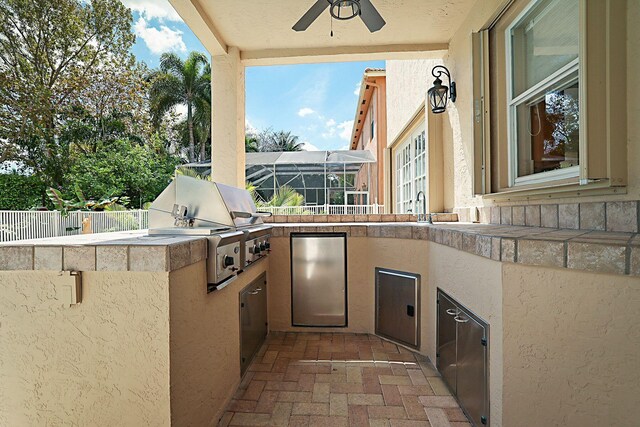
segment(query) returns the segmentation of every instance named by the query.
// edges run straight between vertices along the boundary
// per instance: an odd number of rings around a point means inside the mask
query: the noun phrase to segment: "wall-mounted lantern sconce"
[[[456,99],[456,87],[455,82],[451,80],[451,77],[448,69],[441,65],[437,65],[432,70],[432,75],[436,78],[432,87],[428,91],[428,96],[431,107],[433,113],[437,114],[445,111],[449,98],[454,103]],[[440,77],[444,74],[447,76],[450,86],[443,85]]]

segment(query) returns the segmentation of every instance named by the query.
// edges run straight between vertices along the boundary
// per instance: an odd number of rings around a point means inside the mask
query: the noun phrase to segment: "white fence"
[[[74,235],[82,233],[82,222],[86,217],[90,218],[90,226],[93,233],[139,230],[148,228],[148,210],[131,210],[127,211],[101,212],[83,211],[69,212],[66,216],[57,211],[0,211],[0,242]],[[320,205],[313,206],[260,207],[259,210],[270,212],[276,215],[350,215],[383,214],[385,210],[383,205]]]
[[[0,211],[0,242],[5,242],[17,240],[32,239],[82,234],[82,220],[90,217],[90,225],[92,233],[139,230],[148,228],[148,210],[131,210],[127,211],[101,212],[81,211],[69,212],[66,216],[57,211]]]
[[[263,211],[270,212],[274,215],[354,215],[377,214],[381,214],[385,213],[384,206],[375,204],[373,205],[328,205],[306,206],[293,206],[271,207],[259,207],[258,210]]]

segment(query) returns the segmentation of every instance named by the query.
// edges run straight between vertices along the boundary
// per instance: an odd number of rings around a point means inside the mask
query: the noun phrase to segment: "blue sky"
[[[384,61],[370,62],[332,63],[261,67],[251,67],[246,69],[246,118],[248,128],[263,129],[270,126],[275,130],[291,131],[306,143],[306,149],[347,149],[351,133],[357,101],[356,87],[358,89],[364,70],[368,67],[384,67]]]
[[[305,149],[347,149],[358,99],[356,91],[366,67],[384,67],[384,61],[333,63],[261,67],[250,67],[246,69],[246,122],[249,130],[261,130],[269,127],[278,130],[292,131],[305,145]],[[181,20],[167,0],[121,0],[133,12],[136,41],[133,51],[137,58],[152,68],[158,67],[160,54],[167,51],[173,51],[185,57],[191,51],[195,50],[207,53],[206,49]]]

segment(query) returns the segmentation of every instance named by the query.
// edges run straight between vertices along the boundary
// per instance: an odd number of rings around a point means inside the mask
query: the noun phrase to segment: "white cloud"
[[[307,141],[303,141],[305,142],[302,142],[302,149],[305,151],[319,151],[319,148],[316,146]]]
[[[341,139],[348,141],[350,139],[354,121],[353,120],[349,120],[338,123],[333,119],[330,119],[325,122],[326,127],[324,132],[322,132],[321,136],[326,139],[330,139],[333,138],[337,135]]]
[[[312,109],[308,107],[303,107],[297,112],[298,116],[303,117],[304,117],[312,114],[316,112]]]
[[[340,131],[339,133],[339,137],[344,140],[349,140],[351,136],[353,126],[354,122],[353,120],[346,120],[348,121],[344,121],[337,125],[338,130]]]
[[[355,96],[359,96],[360,93],[361,83],[362,82],[358,81],[355,86],[354,94]]]
[[[134,11],[140,13],[145,19],[156,19],[180,22],[182,21],[178,14],[168,1],[154,0],[122,0],[123,4]]]
[[[144,18],[140,18],[135,25],[135,31],[136,35],[142,38],[151,52],[157,55],[170,51],[175,51],[186,52],[187,49],[182,37],[183,32],[179,30],[174,30],[164,25],[160,25],[160,29],[149,26]]]
[[[258,133],[258,129],[250,122],[248,118],[245,118],[245,133],[250,134],[256,134]]]
[[[334,125],[333,127],[328,127],[326,131],[321,134],[322,137],[326,139],[329,139],[334,137],[336,133],[336,129]]]

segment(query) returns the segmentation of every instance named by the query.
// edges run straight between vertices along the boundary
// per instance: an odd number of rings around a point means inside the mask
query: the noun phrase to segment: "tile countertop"
[[[451,222],[431,224],[411,222],[314,223],[273,223],[272,237],[286,237],[293,232],[343,232],[352,237],[389,238],[427,240],[497,261],[583,270],[613,274],[640,276],[640,234],[517,226]],[[103,233],[11,242],[0,244],[0,270],[57,270],[100,271],[172,271],[206,258],[206,240],[198,236],[148,236],[145,230],[131,232]]]
[[[201,236],[148,236],[146,229],[128,232],[101,233],[7,242],[0,244],[0,270],[107,271],[141,271],[164,272],[172,271],[205,259],[207,255],[206,239]]]
[[[427,240],[497,261],[549,267],[577,269],[602,273],[640,276],[640,233],[630,233],[560,229],[550,228],[453,222],[443,222],[434,224],[418,223],[397,223],[296,223],[274,223],[273,237],[286,236],[293,232],[317,232],[328,231],[343,232],[352,237],[394,238]]]

